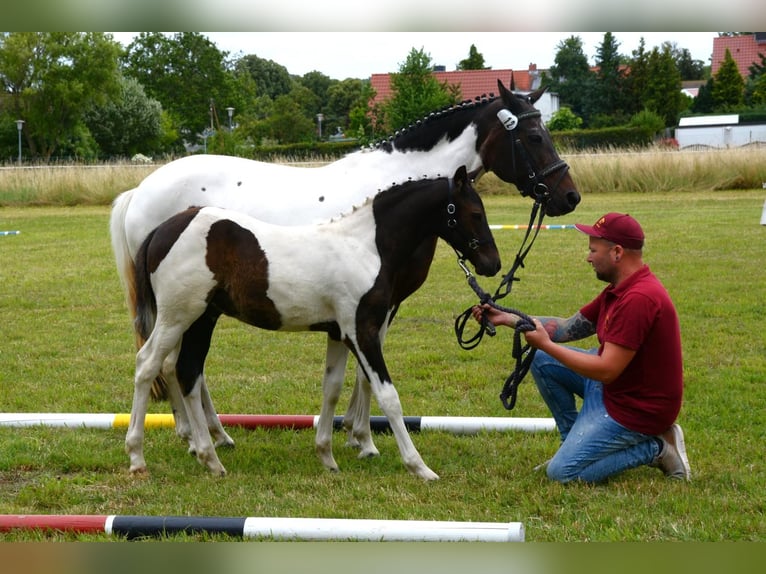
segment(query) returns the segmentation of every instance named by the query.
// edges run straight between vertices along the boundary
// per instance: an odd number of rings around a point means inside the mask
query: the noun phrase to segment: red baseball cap
[[[644,242],[644,233],[639,223],[631,215],[611,212],[598,219],[596,223],[592,226],[580,224],[575,224],[575,227],[580,231],[590,236],[604,239],[629,249],[642,249]]]

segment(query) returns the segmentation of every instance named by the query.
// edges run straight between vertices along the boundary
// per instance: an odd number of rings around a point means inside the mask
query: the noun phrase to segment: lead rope
[[[529,370],[536,351],[531,345],[522,343],[523,332],[533,331],[535,327],[533,318],[519,310],[502,306],[495,302],[511,293],[513,282],[519,280],[515,275],[517,270],[524,267],[524,261],[540,231],[544,215],[541,204],[536,201],[530,215],[530,221],[523,240],[511,269],[503,278],[494,295],[491,296],[480,287],[473,274],[466,265],[463,257],[456,251],[459,266],[463,269],[468,283],[479,298],[481,304],[488,304],[499,310],[517,315],[519,319],[514,329],[512,356],[515,362],[514,368],[505,381],[499,397],[506,410],[512,410],[516,403],[518,387]],[[459,345],[466,350],[474,349],[481,341],[485,333],[492,337],[497,333],[494,326],[484,315],[477,333],[469,339],[464,338],[463,333],[468,320],[472,318],[472,305],[455,319],[455,332]],[[531,241],[526,245],[531,236]],[[535,228],[534,234],[530,235]]]

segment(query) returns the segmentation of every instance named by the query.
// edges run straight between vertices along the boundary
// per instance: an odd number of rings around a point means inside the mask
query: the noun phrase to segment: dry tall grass
[[[582,193],[696,191],[734,189],[761,189],[766,179],[766,145],[726,150],[680,151],[658,149],[638,151],[602,151],[590,153],[565,153],[561,156],[569,163],[572,176]],[[120,193],[134,186],[162,164],[140,165],[126,163],[91,166],[72,166],[0,167],[0,206],[21,205],[107,205]],[[508,186],[491,174],[481,180],[478,187],[483,194],[508,193]],[[313,167],[321,164],[323,159],[318,157],[316,162],[295,163],[304,167]],[[278,163],[290,163],[288,158]]]
[[[108,205],[120,193],[135,186],[159,166],[124,163],[120,164],[53,166],[0,167],[0,206],[19,205],[57,205],[61,206],[82,205]]]
[[[750,147],[723,150],[681,151],[656,149],[640,151],[620,151],[562,154],[562,158],[569,164],[572,176],[579,189],[584,193],[621,192],[650,192],[719,190],[730,189],[761,189],[766,179],[766,146]],[[502,192],[505,188],[496,178],[488,177],[486,184],[483,179],[478,189],[489,193]]]

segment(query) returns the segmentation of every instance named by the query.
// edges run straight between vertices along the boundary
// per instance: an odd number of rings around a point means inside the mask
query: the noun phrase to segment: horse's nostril
[[[574,208],[574,207],[578,205],[581,200],[581,197],[579,193],[575,191],[570,191],[572,192],[567,193],[567,200],[570,206]]]

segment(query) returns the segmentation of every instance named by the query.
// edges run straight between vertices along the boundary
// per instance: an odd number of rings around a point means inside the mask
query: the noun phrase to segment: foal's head
[[[445,240],[465,258],[473,264],[477,273],[484,276],[494,276],[501,268],[500,256],[488,223],[482,200],[472,184],[472,179],[466,170],[465,166],[460,166],[449,183],[450,188],[445,226],[441,237]]]

